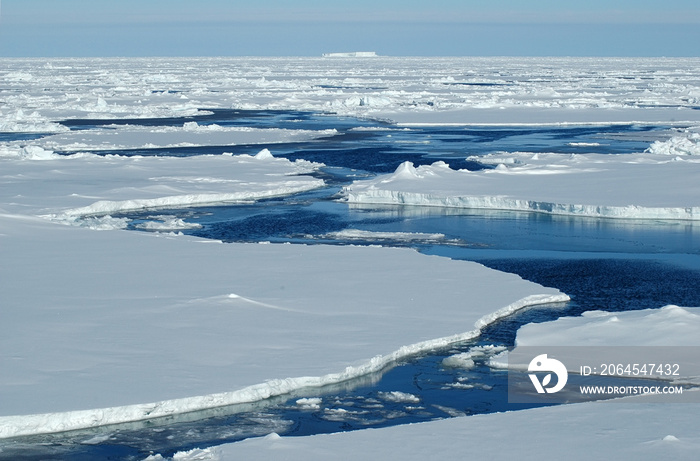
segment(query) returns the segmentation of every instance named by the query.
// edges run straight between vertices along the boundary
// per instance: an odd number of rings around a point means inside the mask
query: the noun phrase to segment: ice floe
[[[0,405],[0,437],[59,431],[144,419],[268,398],[304,387],[326,385],[381,370],[398,359],[475,336],[483,324],[527,306],[569,299],[564,294],[476,264],[421,255],[411,250],[372,247],[218,244],[187,237],[121,232],[99,232],[56,224],[26,215],[0,214],[2,268],[0,278],[3,296],[2,348],[0,386],[5,397]]]
[[[485,345],[487,346],[476,346],[472,348],[467,352],[452,355],[442,360],[442,365],[446,367],[462,368],[469,369],[475,367],[475,359],[484,360],[497,354],[504,352],[506,348],[503,346]]]
[[[266,148],[256,154],[203,156],[183,158],[161,157],[136,157],[81,155],[67,157],[57,156],[38,147],[25,147],[26,155],[3,160],[3,175],[5,179],[0,187],[4,194],[16,196],[9,203],[1,205],[4,209],[44,215],[56,220],[75,222],[86,216],[104,216],[127,211],[208,205],[229,202],[242,202],[292,194],[322,187],[325,181],[306,175],[317,170],[321,164],[298,160],[293,162],[283,158],[275,158]]]
[[[496,168],[476,171],[450,169],[444,162],[415,167],[409,161],[400,165],[394,173],[367,180],[357,181],[343,189],[344,199],[350,203],[412,205],[528,211],[554,214],[612,218],[643,219],[675,219],[700,220],[700,183],[695,179],[700,172],[700,162],[692,155],[673,157],[655,152],[662,147],[652,147],[648,153],[620,155],[585,154],[501,153],[468,159],[490,165],[497,164]]]
[[[350,453],[352,458],[421,460],[428,459],[460,459],[467,453],[473,458],[501,461],[516,459],[538,461],[542,459],[544,449],[547,455],[557,459],[586,460],[593,458],[694,460],[700,447],[700,439],[695,428],[697,413],[696,405],[594,402],[448,419],[439,421],[308,437],[263,437],[211,448],[210,459],[219,460],[262,457],[273,460],[301,460],[346,459]]]
[[[225,146],[259,144],[269,145],[278,143],[308,141],[322,137],[329,137],[337,134],[335,130],[295,130],[271,128],[223,127],[216,125],[199,125],[195,122],[187,122],[181,127],[159,127],[119,126],[118,130],[109,126],[99,129],[74,131],[55,134],[36,141],[43,149],[68,152],[140,149],[153,149],[202,146]]]
[[[329,233],[322,236],[325,238],[332,238],[356,240],[384,240],[407,241],[441,241],[445,239],[445,235],[440,233],[420,233],[398,232],[390,232],[368,231],[357,229],[346,229],[340,231]]]
[[[155,231],[169,231],[193,229],[197,229],[203,227],[199,224],[195,223],[187,223],[182,218],[178,218],[174,216],[166,216],[162,216],[148,217],[149,220],[135,225],[136,228],[144,230]]]
[[[372,430],[364,430],[311,438],[283,437],[272,439],[259,438],[215,448],[212,454],[213,459],[254,456],[262,456],[272,459],[325,459],[329,453],[337,454],[352,451],[353,457],[398,457],[402,459],[458,458],[468,451],[473,457],[498,460],[523,459],[540,461],[545,446],[547,456],[577,460],[596,458],[641,459],[695,459],[700,448],[700,438],[696,432],[697,403],[645,403],[645,395],[625,399],[624,403],[606,401],[584,403],[474,416]],[[590,354],[595,345],[606,344],[608,351],[623,346],[697,346],[700,328],[698,308],[668,306],[661,309],[613,313],[603,312],[590,312],[581,317],[562,318],[555,321],[524,326],[518,333],[517,346],[576,346]],[[508,443],[503,445],[504,432],[508,434]],[[560,357],[566,363],[573,357]]]
[[[566,317],[550,322],[524,325],[518,332],[516,346],[551,345],[588,346],[700,346],[700,337],[697,333],[700,329],[700,308],[691,308],[670,305],[657,309],[649,309],[637,311],[617,312],[589,311],[584,313],[581,317]]]

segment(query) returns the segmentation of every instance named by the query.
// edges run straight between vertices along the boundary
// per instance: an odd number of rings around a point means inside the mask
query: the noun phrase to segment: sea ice
[[[411,403],[415,404],[420,402],[420,398],[413,394],[397,391],[392,391],[390,392],[382,392],[378,393],[378,397],[383,400],[390,402],[399,403]]]
[[[322,402],[322,398],[302,398],[297,400],[296,399],[296,404],[303,410],[319,410]]]
[[[676,136],[664,141],[656,141],[651,144],[647,151],[654,154],[678,156],[696,155],[700,155],[700,133],[693,131],[686,131],[686,135]]]
[[[9,130],[30,131],[43,125],[51,132],[62,130],[56,121],[68,118],[136,118],[183,117],[201,114],[208,108],[307,110],[321,112],[331,108],[344,114],[365,116],[411,124],[529,124],[663,122],[686,123],[700,120],[697,109],[700,60],[696,58],[477,58],[374,57],[368,60],[319,58],[211,58],[75,59],[4,59],[0,77],[5,84],[0,91],[3,103],[0,125]]]
[[[314,131],[310,130],[295,130],[271,128],[223,127],[216,125],[198,125],[194,122],[189,122],[180,127],[107,126],[100,129],[73,131],[60,133],[45,137],[34,142],[40,147],[49,150],[68,152],[81,152],[85,151],[98,152],[104,150],[112,151],[130,149],[153,149],[174,147],[253,145],[273,145],[277,143],[310,141],[318,138],[334,136],[337,132],[331,129]]]
[[[398,232],[388,232],[368,231],[357,229],[346,229],[340,231],[324,234],[323,238],[332,238],[356,240],[380,240],[413,241],[441,241],[445,239],[445,235],[440,233],[420,233]]]
[[[122,126],[115,130],[68,131],[58,122],[68,119],[182,118],[206,114],[208,109],[307,110],[389,120],[408,125],[651,123],[685,127],[698,123],[698,59],[442,58],[375,58],[363,60],[316,58],[2,59],[0,130],[6,133],[53,133],[41,140],[0,142],[0,291],[3,295],[0,343],[0,437],[65,430],[161,416],[278,395],[303,386],[316,386],[379,370],[401,357],[472,336],[484,325],[527,305],[565,300],[564,294],[476,264],[433,257],[402,249],[281,245],[231,245],[166,234],[101,232],[53,223],[38,215],[99,228],[124,228],[125,222],[108,214],[149,207],[186,206],[231,200],[250,200],[320,187],[324,182],[305,175],[320,165],[272,158],[264,150],[256,156],[221,155],[189,159],[104,157],[78,153],[84,150],[251,142],[264,147],[285,140],[307,140],[336,133],[289,130],[246,130],[186,123],[176,127]],[[495,170],[474,173],[449,170],[444,164],[420,167],[404,164],[397,174],[351,186],[346,197],[445,206],[506,205],[521,209],[611,216],[697,219],[697,138],[691,133],[678,132],[637,156],[562,156],[526,153],[499,153]],[[356,457],[398,457],[408,459],[464,456],[542,459],[542,444],[551,448],[550,457],[666,457],[696,459],[700,443],[696,433],[697,411],[691,407],[589,404],[469,418],[331,436],[295,439],[268,437],[222,448],[223,455],[311,458],[350,452]],[[216,449],[177,454],[180,460],[211,455]],[[503,428],[509,428],[510,444],[503,446]],[[663,441],[670,431],[678,441]],[[77,154],[59,158],[58,151]]]
[[[64,157],[49,153],[38,147],[26,148],[32,159],[39,158],[43,161],[29,161],[28,157],[2,159],[4,180],[0,185],[0,195],[14,198],[0,202],[0,209],[38,215],[49,215],[54,219],[71,222],[86,216],[103,216],[121,212],[154,208],[185,207],[226,202],[239,202],[292,194],[322,187],[325,181],[305,175],[319,168],[321,164],[300,160],[293,162],[283,158],[273,158],[267,148],[257,155],[224,155],[181,158],[163,157],[137,157],[82,155]]]
[[[497,163],[497,168],[476,171],[452,170],[443,162],[415,167],[409,162],[402,163],[394,173],[371,179],[357,181],[343,189],[344,199],[349,203],[412,205],[528,211],[554,214],[612,218],[645,219],[675,219],[700,220],[700,183],[695,179],[700,171],[700,163],[692,156],[671,158],[667,155],[652,153],[620,155],[580,154],[575,155],[514,153],[506,157],[500,153],[495,156],[469,158],[487,164]]]
[[[542,460],[544,446],[548,457],[574,460],[603,459],[664,459],[695,460],[700,449],[700,438],[697,433],[697,404],[663,403],[645,403],[645,396],[626,398],[626,402],[592,402],[456,418],[433,422],[308,437],[281,437],[274,440],[259,438],[217,447],[214,459],[257,456],[273,459],[326,459],[330,456],[342,459],[344,453],[352,453],[353,458],[397,458],[411,460],[460,458],[466,451],[475,458],[499,460]],[[517,345],[589,346],[593,344],[605,344],[611,347],[630,345],[697,345],[700,331],[700,308],[667,307],[660,309],[613,313],[595,312],[545,323],[525,325],[518,333]],[[503,443],[505,435],[509,443]]]
[[[67,430],[148,418],[261,399],[306,387],[333,383],[380,370],[399,359],[418,352],[475,336],[482,325],[525,306],[566,300],[560,292],[472,263],[422,255],[407,249],[281,245],[224,244],[187,237],[113,231],[103,232],[56,224],[40,218],[3,212],[0,216],[0,259],[0,288],[3,293],[3,321],[0,325],[0,389],[5,397],[0,403],[0,437]]]
[[[462,368],[469,369],[473,368],[475,365],[474,359],[484,359],[503,352],[507,349],[503,346],[486,345],[488,346],[476,346],[471,348],[468,352],[452,355],[442,360],[442,365],[446,367]]]
[[[700,338],[697,334],[700,330],[700,308],[691,308],[670,305],[657,309],[649,309],[637,311],[620,312],[588,311],[580,317],[564,317],[551,322],[527,324],[518,331],[516,346],[550,345],[589,346],[599,345],[610,346],[700,346]]]
[[[437,459],[461,459],[467,452],[471,458],[504,461],[516,459],[540,461],[544,453],[553,459],[584,460],[596,459],[695,460],[700,449],[700,438],[696,432],[697,410],[694,405],[593,402],[510,412],[454,418],[432,422],[307,437],[256,438],[214,448],[211,459],[220,460],[244,458],[262,458],[274,460],[355,459],[397,459],[414,460]],[[669,432],[673,434],[674,440],[668,437]]]

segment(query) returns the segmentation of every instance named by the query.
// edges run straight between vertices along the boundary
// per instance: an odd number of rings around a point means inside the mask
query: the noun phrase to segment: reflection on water
[[[311,194],[247,205],[167,211],[203,227],[185,232],[198,236],[232,242],[260,241],[306,243],[345,243],[327,234],[346,229],[386,233],[444,234],[444,245],[497,250],[530,250],[539,251],[621,253],[639,254],[674,253],[700,254],[700,223],[690,221],[632,220],[592,218],[509,211],[390,205],[383,206],[351,205],[331,200],[333,196],[324,198],[318,190]],[[404,247],[408,243],[398,235],[392,242],[383,237],[380,243]],[[146,219],[147,215],[130,214],[125,217]],[[355,240],[349,243],[377,243],[370,238],[363,242]]]

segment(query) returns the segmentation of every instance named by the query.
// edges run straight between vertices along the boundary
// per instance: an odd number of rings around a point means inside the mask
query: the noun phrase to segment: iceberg
[[[364,58],[371,57],[377,57],[376,52],[372,51],[359,51],[355,52],[341,52],[325,53],[321,56],[328,58],[328,57],[335,58],[347,58],[360,57]]]

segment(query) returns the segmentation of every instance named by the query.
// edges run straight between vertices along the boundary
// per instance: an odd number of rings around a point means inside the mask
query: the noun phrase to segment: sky
[[[0,0],[0,57],[165,56],[318,56],[327,52],[374,51],[381,55],[398,56],[700,56],[700,0],[300,0]]]

